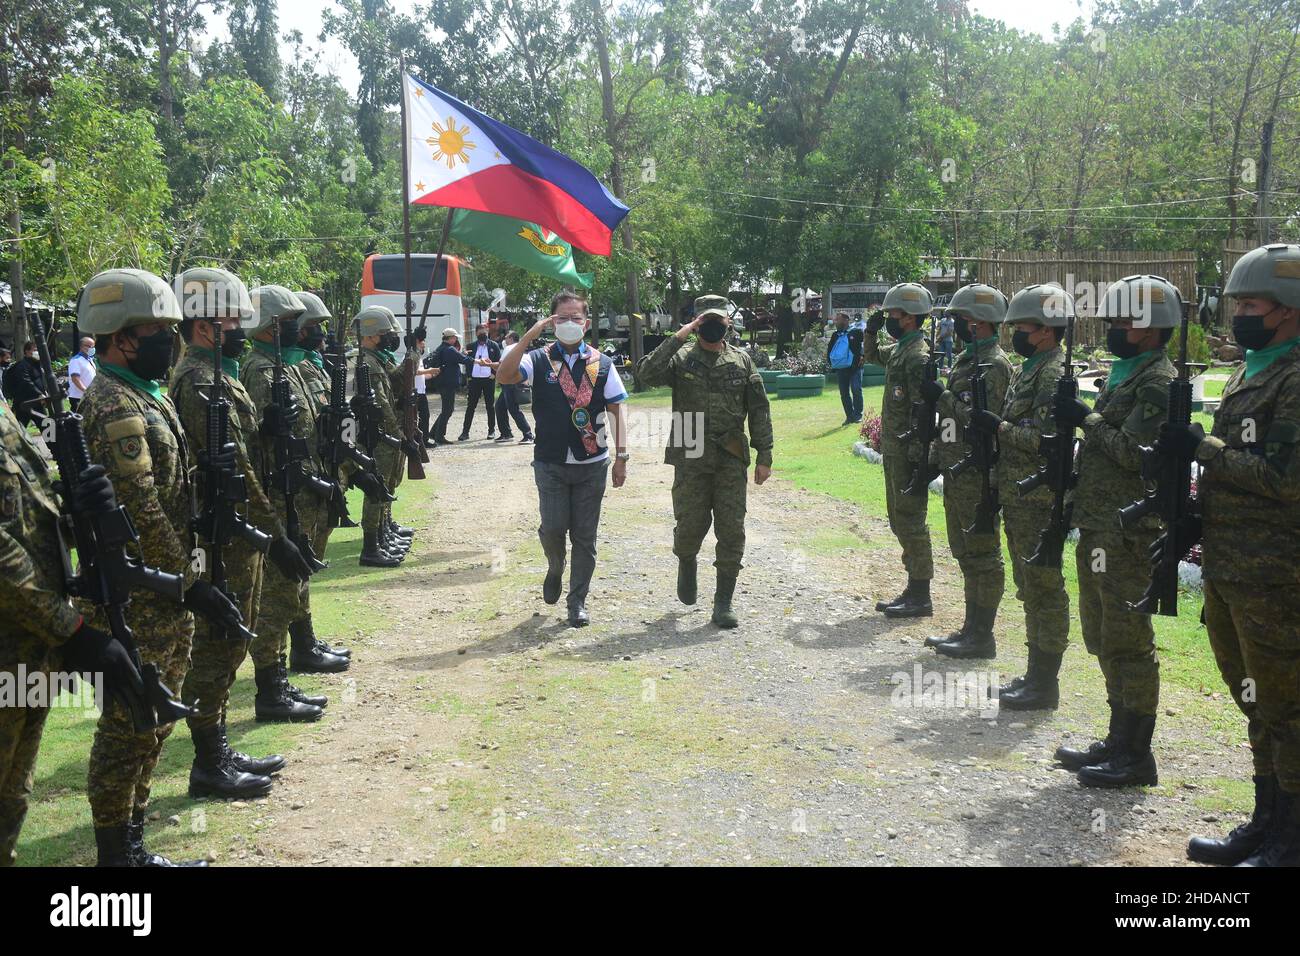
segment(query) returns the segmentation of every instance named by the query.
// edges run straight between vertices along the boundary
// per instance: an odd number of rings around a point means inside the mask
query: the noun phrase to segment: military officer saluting
[[[986,408],[1001,409],[1011,375],[1011,363],[998,344],[998,331],[1007,311],[1007,297],[989,285],[974,283],[957,290],[945,311],[953,316],[955,334],[966,346],[954,364],[946,389],[940,382],[924,380],[920,386],[923,399],[935,397],[939,423],[936,441],[931,445],[931,459],[936,471],[944,472],[943,499],[949,547],[962,572],[966,615],[959,631],[925,640],[941,655],[959,658],[991,658],[997,655],[993,627],[1004,590],[1005,578],[998,513],[988,516],[988,527],[975,528],[983,490],[983,478],[975,468],[965,468],[955,477],[947,471],[966,459],[972,448],[966,438],[975,399],[976,374]]]
[[[1053,500],[1052,491],[1043,485],[1024,496],[1016,494],[1016,482],[1037,472],[1040,464],[1039,445],[1043,431],[1050,431],[1056,385],[1064,370],[1064,353],[1059,345],[1074,308],[1073,297],[1054,284],[1030,285],[1012,296],[1004,322],[1013,326],[1012,347],[1025,361],[1013,372],[1001,414],[988,409],[971,415],[972,426],[997,437],[999,448],[997,477],[1017,597],[1023,603],[1028,651],[1027,673],[999,688],[999,705],[1011,709],[1056,709],[1059,698],[1058,672],[1068,643],[1069,623],[1068,597],[1061,568],[1027,563],[1037,550],[1041,531],[1048,526]]]
[[[1296,586],[1300,549],[1300,245],[1271,244],[1246,253],[1233,268],[1223,292],[1234,299],[1233,335],[1245,350],[1245,361],[1226,384],[1210,437],[1198,425],[1162,427],[1156,450],[1201,465],[1198,487],[1203,523],[1204,614],[1210,643],[1223,679],[1246,718],[1254,766],[1255,807],[1251,820],[1221,840],[1195,837],[1188,846],[1189,859],[1223,865],[1300,866],[1300,591]],[[1173,542],[1181,557],[1195,540]]]
[[[664,460],[673,466],[674,551],[679,561],[677,595],[684,604],[693,605],[697,598],[697,554],[711,523],[717,538],[715,566],[717,572],[712,621],[721,628],[734,628],[739,623],[731,605],[744,551],[747,477],[751,445],[755,452],[754,484],[762,484],[771,474],[773,437],[768,398],[761,378],[748,353],[724,341],[732,323],[724,296],[701,296],[695,300],[695,317],[640,362],[636,373],[646,386],[669,385],[672,389],[673,429]],[[693,332],[698,339],[692,349],[681,351]],[[747,443],[745,429],[748,420],[750,435]]]
[[[165,687],[180,688],[188,670],[195,611],[215,621],[223,629],[236,634],[243,617],[226,596],[196,575],[193,564],[191,463],[184,431],[171,401],[158,388],[170,367],[180,309],[172,289],[155,275],[138,269],[114,269],[96,275],[83,289],[78,302],[78,327],[95,338],[100,370],[79,405],[91,459],[106,466],[119,500],[131,517],[139,537],[139,557],[145,565],[182,577],[187,587],[182,608],[156,600],[131,602],[124,613],[144,663],[154,664]],[[172,865],[143,849],[143,830],[153,772],[173,724],[138,733],[128,713],[121,707],[107,709],[99,719],[89,761],[88,789],[100,865]],[[108,630],[101,611],[93,612],[92,625]]]
[[[1084,431],[1072,501],[1072,526],[1081,530],[1076,549],[1080,618],[1086,649],[1097,658],[1106,686],[1111,718],[1106,738],[1083,749],[1059,747],[1055,758],[1077,773],[1082,785],[1111,787],[1157,784],[1157,769],[1150,746],[1159,702],[1159,666],[1151,617],[1130,608],[1143,597],[1148,577],[1148,551],[1161,530],[1154,514],[1128,530],[1121,529],[1118,510],[1145,496],[1140,448],[1152,446],[1168,413],[1168,387],[1176,372],[1164,348],[1181,320],[1182,302],[1177,288],[1157,276],[1131,276],[1110,285],[1098,308],[1097,317],[1108,324],[1107,345],[1116,358],[1092,409],[1077,399],[1055,398],[1054,419]]]
[[[885,393],[881,418],[881,448],[885,478],[887,511],[890,527],[903,549],[902,561],[909,579],[906,588],[895,600],[877,602],[876,609],[891,617],[931,616],[930,582],[933,576],[931,541],[927,523],[928,487],[921,487],[912,494],[905,493],[922,452],[920,439],[904,437],[910,429],[913,403],[922,401],[921,388],[929,352],[921,328],[933,305],[930,291],[918,283],[901,283],[888,290],[881,311],[869,318],[864,339],[864,360],[886,368]],[[896,343],[882,348],[878,335],[883,326]]]

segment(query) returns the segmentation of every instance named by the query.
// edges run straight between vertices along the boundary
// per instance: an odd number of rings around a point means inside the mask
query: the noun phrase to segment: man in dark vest
[[[610,423],[616,452],[612,473],[614,488],[624,484],[628,457],[623,407],[627,394],[609,358],[582,342],[590,324],[586,299],[572,290],[563,290],[553,298],[551,316],[529,328],[518,345],[503,358],[497,370],[497,382],[512,385],[527,381],[532,387],[535,424],[534,471],[538,488],[541,522],[538,533],[549,564],[542,591],[546,604],[558,603],[566,557],[566,535],[572,543],[573,556],[568,598],[568,620],[574,628],[590,623],[585,603],[595,565],[597,528],[610,462],[606,425]],[[542,333],[553,328],[558,343],[544,349],[532,346]]]

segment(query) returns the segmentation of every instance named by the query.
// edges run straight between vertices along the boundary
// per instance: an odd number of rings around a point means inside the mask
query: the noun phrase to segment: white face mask
[[[556,338],[564,345],[574,345],[582,340],[585,334],[584,323],[580,320],[562,320],[556,322],[555,327]]]

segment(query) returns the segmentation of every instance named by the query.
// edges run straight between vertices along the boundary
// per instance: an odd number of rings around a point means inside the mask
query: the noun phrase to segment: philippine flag
[[[461,101],[412,76],[403,75],[403,90],[408,121],[409,187],[410,203],[462,208],[517,218],[548,228],[578,248],[593,254],[609,256],[611,249],[611,233],[630,211],[582,165],[519,131],[482,114]]]

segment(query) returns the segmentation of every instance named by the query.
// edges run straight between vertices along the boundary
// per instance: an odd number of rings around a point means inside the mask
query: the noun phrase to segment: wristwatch
[[[621,461],[625,462],[629,460],[631,456],[626,452],[617,452],[615,457],[617,461]]]

